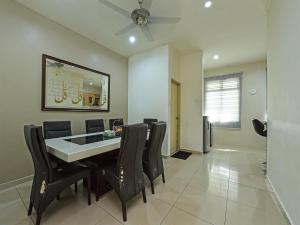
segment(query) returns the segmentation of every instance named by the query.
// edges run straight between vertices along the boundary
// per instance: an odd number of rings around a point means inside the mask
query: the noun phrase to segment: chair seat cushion
[[[78,178],[88,176],[90,172],[90,168],[83,166],[78,163],[71,163],[69,164],[65,164],[57,169],[53,171],[53,178],[52,182],[67,178],[76,179],[77,176]]]

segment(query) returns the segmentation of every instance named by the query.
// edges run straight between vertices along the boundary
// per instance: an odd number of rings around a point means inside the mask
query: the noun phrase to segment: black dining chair
[[[261,136],[266,137],[267,137],[267,130],[264,123],[263,124],[260,120],[256,119],[253,119],[252,122],[254,128],[256,133]]]
[[[35,225],[40,225],[41,221],[42,215],[47,208],[50,204],[63,190],[79,180],[83,179],[88,193],[88,204],[91,205],[91,200],[90,169],[79,165],[76,168],[72,167],[70,171],[67,167],[61,170],[56,170],[52,168],[47,152],[45,143],[44,138],[42,132],[42,128],[32,125],[24,125],[24,134],[27,146],[31,154],[34,166],[34,177],[31,190],[30,201],[28,211],[28,216],[30,216],[33,208],[35,209],[37,216]]]
[[[101,132],[105,131],[104,123],[103,119],[97,119],[93,120],[87,120],[85,121],[86,127],[86,133],[92,133]]]
[[[61,137],[72,136],[71,126],[71,122],[69,121],[45,121],[44,123],[43,121],[44,138],[47,139],[59,138]]]
[[[126,202],[127,202],[139,193],[142,192],[143,196],[143,200],[146,204],[146,197],[144,181],[143,169],[142,162],[142,158],[147,136],[147,126],[144,124],[136,124],[132,125],[124,126],[121,138],[121,146],[118,159],[116,163],[106,167],[102,169],[102,173],[104,177],[109,183],[113,188],[117,194],[122,204],[123,220],[126,221],[127,219],[126,206]]]
[[[159,122],[155,123],[152,123],[150,129],[150,136],[148,141],[148,145],[147,145],[143,155],[143,169],[145,173],[149,179],[151,184],[151,189],[153,195],[155,193],[154,188],[154,180],[161,175],[162,175],[163,183],[165,183],[164,169],[161,151],[162,146],[166,131],[166,123],[164,122]]]
[[[150,118],[146,118],[142,121],[146,124],[147,124],[149,129],[150,129],[152,123],[158,122],[158,119]]]
[[[123,126],[124,124],[124,123],[123,119],[119,118],[121,119],[109,119],[109,124],[110,130],[113,130],[113,127],[116,126]]]
[[[44,121],[43,124],[44,138],[47,139],[59,138],[63,137],[72,136],[71,125],[71,121]],[[76,166],[76,163],[67,163],[53,155],[49,155],[50,160],[50,164],[51,162],[53,168],[58,170],[64,167]],[[74,182],[75,192],[77,192],[78,188],[77,181],[75,184]],[[58,196],[58,200],[59,198],[59,194]]]

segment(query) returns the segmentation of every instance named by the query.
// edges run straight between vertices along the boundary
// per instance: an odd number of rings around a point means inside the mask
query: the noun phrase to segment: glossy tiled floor
[[[272,192],[269,192],[259,165],[264,160],[264,153],[255,151],[224,149],[219,148],[206,155],[193,154],[187,161],[172,158],[164,160],[166,177],[166,184],[162,183],[161,178],[157,179],[155,187],[156,194],[152,196],[147,180],[147,204],[143,203],[141,195],[134,199],[128,204],[128,224],[133,225],[228,225],[289,225],[274,201]],[[87,205],[85,194],[81,187],[79,192],[76,196],[71,188],[64,192],[60,201],[54,201],[43,216],[42,224],[47,225],[118,225],[123,224],[120,203],[114,192],[109,192],[96,203],[94,197],[92,206]],[[35,220],[35,214],[31,218],[26,216],[26,211],[30,190],[30,182],[0,193],[0,225],[32,225]]]

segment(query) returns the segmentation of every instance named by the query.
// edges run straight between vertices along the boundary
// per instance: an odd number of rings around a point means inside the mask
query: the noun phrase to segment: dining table
[[[46,139],[45,141],[47,148],[48,153],[68,163],[79,162],[89,166],[91,169],[91,188],[94,193],[97,189],[97,185],[99,185],[99,196],[103,195],[112,189],[108,182],[106,181],[104,176],[98,173],[99,169],[104,167],[111,163],[116,162],[119,154],[121,142],[121,136],[108,136],[104,134],[107,132],[98,132],[96,133],[82,134],[64,137],[50,139]],[[149,129],[148,131],[147,140],[149,137]]]
[[[63,137],[59,138],[47,139],[45,141],[47,147],[47,151],[51,154],[60,159],[66,162],[70,163],[75,161],[79,161],[87,158],[105,153],[111,151],[115,150],[120,148],[121,138],[120,136],[107,137],[103,132],[99,132],[95,133],[83,134],[78,135]]]

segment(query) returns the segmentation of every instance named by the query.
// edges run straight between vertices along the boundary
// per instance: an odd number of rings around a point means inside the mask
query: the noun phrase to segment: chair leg
[[[145,189],[144,187],[142,191],[143,196],[143,200],[145,204],[147,202]]]
[[[90,174],[86,179],[86,183],[88,198],[88,205],[91,205],[91,179]]]
[[[40,213],[38,213],[37,216],[35,225],[40,225],[41,221],[42,214]]]
[[[75,189],[75,193],[79,192],[78,191],[78,187],[77,180],[74,184]]]
[[[96,178],[96,201],[99,201],[100,193],[100,186],[99,188],[100,184],[100,174],[97,173]]]
[[[151,185],[151,188],[152,194],[155,194],[153,181],[150,181]]]
[[[29,217],[32,213],[33,204],[34,203],[30,202],[28,210],[28,215]]]
[[[123,217],[123,221],[126,222],[127,220],[126,204],[125,202],[122,202],[122,207]]]
[[[162,178],[164,184],[165,182],[165,175],[163,171],[162,173]]]

